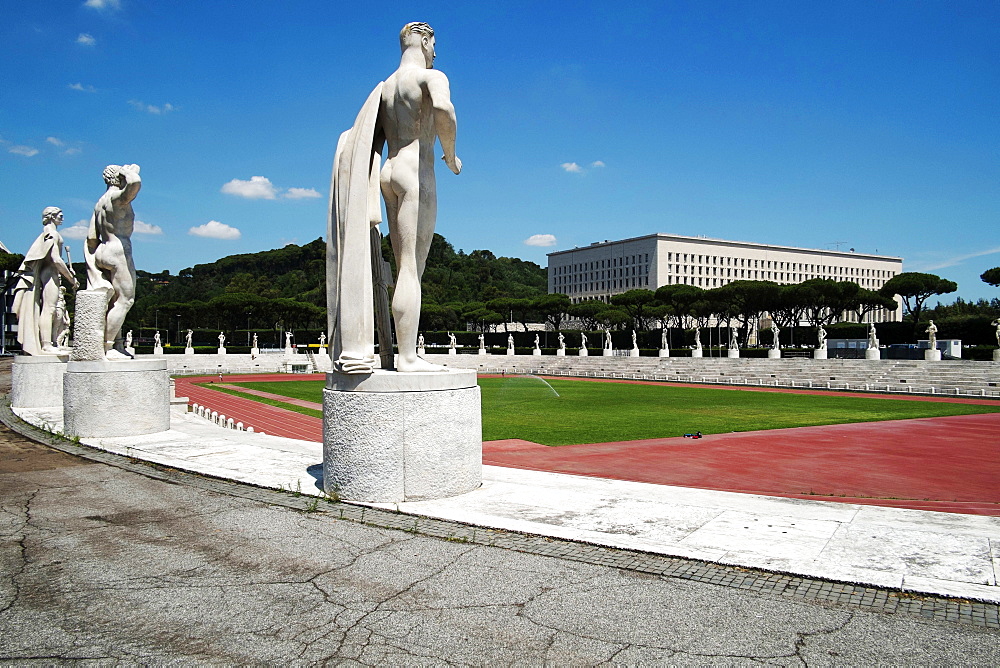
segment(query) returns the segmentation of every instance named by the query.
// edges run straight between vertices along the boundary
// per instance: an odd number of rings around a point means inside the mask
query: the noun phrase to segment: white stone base
[[[63,400],[63,378],[67,367],[68,355],[41,355],[35,356],[21,355],[13,358],[11,370],[11,407],[16,408],[28,408],[61,407]]]
[[[425,348],[421,347],[417,348],[417,354],[418,356],[422,356],[426,354]]]
[[[291,356],[296,354],[296,348],[286,347],[284,350],[284,354],[287,356]]]
[[[668,358],[670,357],[670,353],[669,349],[660,349],[658,352],[658,357],[663,358]]]
[[[327,493],[347,500],[367,502],[397,502],[444,498],[466,493],[478,488],[482,482],[482,438],[480,393],[474,371],[456,370],[448,373],[411,373],[377,372],[371,376],[361,376],[355,390],[337,388],[353,382],[350,377],[331,373],[324,394],[324,487]],[[411,389],[415,384],[438,384],[442,389]],[[383,391],[394,385],[404,388],[400,391]],[[377,391],[366,391],[368,382]]]
[[[865,351],[865,358],[868,360],[881,360],[880,349],[876,348],[867,348]]]
[[[161,356],[165,353],[162,346],[154,346],[153,353],[154,355]]]
[[[924,359],[927,361],[941,361],[942,358],[940,349],[926,349],[924,352]]]
[[[818,348],[813,351],[813,358],[819,360],[824,360],[828,359],[828,350],[825,348]]]
[[[780,349],[774,349],[772,348],[768,350],[768,359],[781,359],[781,353]]]
[[[220,355],[226,355],[226,348],[224,347],[219,347],[217,351],[217,354]]]
[[[702,358],[703,356],[703,349],[699,349],[695,348],[697,349],[692,349],[691,353],[691,357],[694,358]]]
[[[996,362],[1000,362],[1000,348],[997,348],[999,349],[993,351],[993,361]]]
[[[581,348],[578,353],[578,356],[583,357],[587,357],[589,354],[587,349],[585,348]]]
[[[635,348],[634,348],[629,351],[629,357],[640,357],[640,353],[639,349]]]
[[[541,350],[539,349],[533,349],[532,351],[532,355],[535,356],[541,356],[542,354]]]
[[[329,356],[328,348],[325,346],[321,346],[318,350],[318,355],[325,356]]]
[[[193,347],[186,347],[184,351],[185,356],[186,355],[194,355],[195,353]]]
[[[252,357],[257,357],[261,354],[259,348],[251,348],[251,352],[250,353]]]
[[[455,355],[457,354],[457,350],[454,348],[450,348],[449,347],[447,355]]]
[[[92,437],[136,436],[169,430],[170,387],[166,360],[141,360],[69,362],[63,382],[64,431],[69,436]]]
[[[728,358],[740,358],[740,350],[738,349],[734,349],[731,348],[727,349],[727,354]]]
[[[516,354],[515,353],[514,349],[510,348],[509,347],[506,351],[506,355],[509,356],[513,356]]]
[[[478,355],[483,356],[488,355],[488,354],[486,350],[487,349],[481,348],[478,351]]]
[[[613,349],[602,349],[602,356],[607,357],[613,357],[614,353]]]
[[[134,357],[135,357],[136,352],[134,347],[126,347],[125,350],[128,354]]]
[[[564,356],[567,354],[566,353],[565,349],[557,349],[556,354],[556,356]],[[997,351],[1000,352],[1000,350]]]

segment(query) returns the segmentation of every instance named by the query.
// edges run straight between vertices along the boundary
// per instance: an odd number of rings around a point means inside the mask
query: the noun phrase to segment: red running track
[[[696,440],[681,437],[624,442],[550,447],[519,440],[484,442],[483,464],[642,482],[767,495],[996,516],[1000,516],[1000,413],[810,427],[711,435]],[[211,378],[177,378],[177,392],[265,432],[316,441],[322,440],[321,420],[191,385]],[[261,375],[228,377],[225,382],[323,379],[322,375],[282,377]],[[968,403],[993,403],[974,399]]]

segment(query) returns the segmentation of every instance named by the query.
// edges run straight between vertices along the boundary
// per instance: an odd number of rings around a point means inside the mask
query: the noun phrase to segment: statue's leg
[[[135,278],[134,269],[131,265],[130,258],[125,254],[124,249],[118,248],[115,257],[115,269],[110,278],[114,293],[114,302],[107,315],[105,343],[106,350],[116,349],[120,354],[115,357],[126,355],[120,341],[120,332],[126,317],[134,302],[135,294]]]
[[[40,349],[45,352],[57,352],[53,344],[55,306],[58,302],[59,294],[58,284],[54,276],[47,275],[38,277],[42,282],[41,301],[37,326],[38,330]]]

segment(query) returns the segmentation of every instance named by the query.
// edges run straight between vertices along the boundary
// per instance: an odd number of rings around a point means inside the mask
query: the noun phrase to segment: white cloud
[[[135,234],[152,235],[162,235],[163,231],[161,227],[138,220],[135,220],[133,231]]]
[[[52,145],[57,147],[61,147],[65,145],[64,141],[52,136],[46,137],[46,142]]]
[[[188,234],[201,237],[228,240],[235,240],[241,238],[241,234],[240,230],[220,222],[212,220],[205,224],[190,228]]]
[[[591,167],[594,168],[602,168],[606,166],[604,162],[599,160],[598,160],[591,163]]]
[[[77,240],[81,240],[86,239],[88,234],[90,221],[86,219],[75,222],[72,226],[62,228],[61,235],[65,238]]]
[[[72,147],[64,150],[64,155],[70,156],[71,155],[76,155],[82,152],[82,149],[77,147]]]
[[[94,46],[96,43],[96,39],[91,35],[87,33],[80,33],[77,39],[76,38],[76,43],[85,46]]]
[[[252,176],[249,181],[234,179],[222,186],[221,191],[223,193],[237,196],[249,199],[275,199],[278,191],[268,178],[261,176]]]
[[[290,199],[319,198],[323,196],[320,193],[314,189],[310,188],[306,188],[290,187],[283,195],[283,197]]]
[[[564,171],[571,173],[582,173],[583,169],[575,162],[569,162],[565,163],[562,163],[561,166]]]
[[[978,257],[1000,253],[1000,247],[995,247],[990,249],[953,257],[945,260],[936,261],[930,261],[924,264],[914,262],[911,266],[911,271],[920,271],[927,272],[937,270],[962,264],[967,260]]]
[[[556,237],[551,234],[535,234],[524,240],[523,244],[530,246],[543,247],[548,247],[556,245],[557,241]]]
[[[38,154],[39,150],[33,147],[22,145],[16,145],[9,148],[8,151],[10,153],[27,157],[31,157]]]
[[[85,7],[98,10],[119,10],[121,7],[121,0],[87,0],[83,3]]]
[[[129,105],[138,110],[157,115],[168,113],[176,109],[176,107],[169,103],[166,103],[160,106],[147,104],[141,101],[135,99],[127,101]]]
[[[98,91],[94,86],[90,85],[85,85],[79,82],[77,83],[67,85],[69,89],[81,92],[94,93]]]

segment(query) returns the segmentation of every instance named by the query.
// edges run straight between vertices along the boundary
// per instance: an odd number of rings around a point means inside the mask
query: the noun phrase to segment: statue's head
[[[423,22],[410,22],[403,27],[400,33],[400,42],[401,50],[404,52],[411,48],[420,48],[423,54],[426,66],[430,70],[433,66],[433,62],[436,56],[435,49],[434,29],[428,24]]]
[[[63,211],[58,207],[51,206],[44,209],[43,208],[42,217],[43,226],[51,223],[57,225],[61,224],[63,220]]]
[[[122,182],[121,167],[117,165],[108,165],[103,172],[103,177],[105,182],[108,187],[115,186],[121,186]]]

